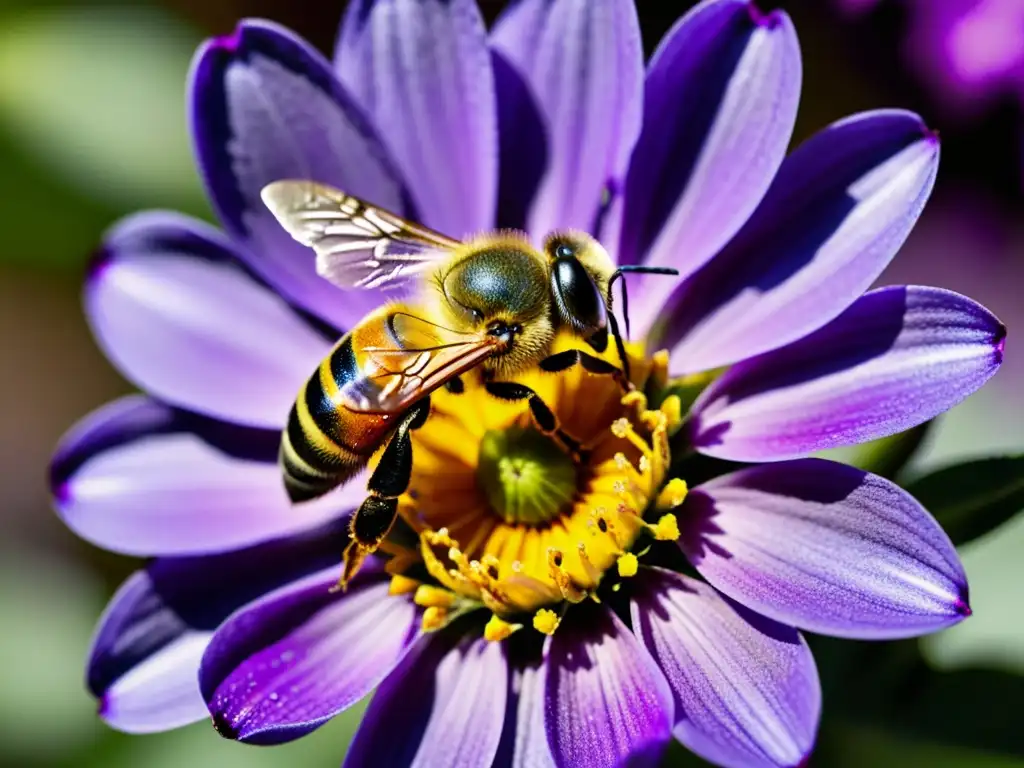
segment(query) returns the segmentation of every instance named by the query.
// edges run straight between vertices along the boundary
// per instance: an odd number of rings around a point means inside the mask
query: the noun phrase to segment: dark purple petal
[[[505,713],[509,671],[502,644],[485,641],[477,631],[463,637],[451,632],[429,635],[420,640],[400,665],[381,685],[374,697],[345,759],[345,766],[359,767],[368,765],[461,768],[491,766],[500,740]]]
[[[654,344],[673,348],[674,372],[693,372],[713,369],[779,347],[812,332],[842,312],[872,284],[905,240],[931,192],[939,162],[939,144],[917,115],[894,109],[854,115],[830,126],[804,143],[784,162],[764,200],[740,233],[707,266],[674,291],[666,306],[636,317],[637,326],[654,323]]]
[[[982,306],[958,294],[935,288],[913,286],[882,288],[865,295],[829,324],[799,341],[734,366],[703,393],[693,407],[693,443],[702,453],[737,461],[772,461],[803,456],[818,450],[863,442],[909,429],[949,409],[979,388],[1001,366],[1006,328]]]
[[[909,494],[888,480],[839,463],[814,458],[754,467],[721,477],[694,489],[686,501],[681,545],[693,564],[714,587],[750,608],[787,624],[824,634],[867,639],[912,637],[960,622],[968,613],[966,576],[952,544],[935,520]]]
[[[93,331],[102,349],[129,380],[158,398],[191,410],[245,424],[281,429],[300,386],[330,349],[330,343],[288,305],[238,264],[238,253],[220,233],[201,222],[173,214],[147,212],[124,219],[109,232],[87,281],[84,300]]]
[[[315,273],[313,251],[293,241],[263,204],[259,193],[267,183],[282,179],[310,179],[332,185],[400,215],[412,215],[403,184],[368,118],[341,86],[328,63],[316,50],[287,30],[269,22],[244,20],[232,34],[205,42],[194,60],[189,86],[193,140],[198,163],[213,204],[228,231],[250,247],[243,253],[255,270],[291,300],[340,328],[350,327],[381,301],[376,292],[340,291]]]
[[[762,198],[785,155],[795,120],[802,81],[800,47],[790,18],[780,10],[764,16],[748,0],[710,0],[697,6],[679,21],[660,44],[649,66],[645,87],[643,130],[632,158],[626,182],[619,243],[619,261],[676,267],[686,277],[708,261],[739,229]],[[639,305],[636,326],[642,331],[677,281],[663,277],[642,280],[643,291],[649,291],[650,316]],[[615,219],[611,220],[607,240],[614,244]]]
[[[499,228],[525,230],[530,207],[548,163],[548,149],[545,125],[537,103],[521,73],[497,51],[491,51],[497,98],[499,141],[499,180],[496,224]]]
[[[546,125],[550,160],[529,217],[529,231],[540,237],[555,229],[574,228],[593,232],[605,191],[619,186],[641,127],[643,88],[642,42],[633,0],[519,0],[500,17],[492,33],[492,44],[524,75],[535,96]]]
[[[354,478],[339,492],[307,504],[293,505],[287,497],[277,462],[279,432],[236,426],[180,411],[140,396],[131,396],[107,405],[80,421],[60,442],[51,467],[51,487],[58,513],[69,527],[80,536],[106,549],[141,556],[192,554],[229,550],[310,528],[358,506],[366,492],[364,479]]]
[[[494,224],[498,169],[497,126],[494,83],[484,24],[475,0],[355,0],[350,3],[338,43],[336,59],[339,76],[372,118],[404,172],[423,224],[458,238],[491,229]]]
[[[283,743],[307,734],[363,697],[385,677],[403,657],[416,631],[416,608],[409,599],[389,595],[388,575],[371,567],[360,572],[347,591],[333,591],[339,575],[337,565],[267,595],[238,612],[218,628],[203,657],[199,675],[200,687],[218,731],[225,737],[256,744]]]
[[[671,734],[673,698],[666,680],[642,645],[615,615],[604,606],[577,605],[551,639],[546,653],[545,720],[548,742],[557,765],[587,768],[615,767],[626,763],[632,766],[657,765]]]
[[[635,591],[631,606],[633,627],[664,673],[675,695],[676,736],[690,749],[716,765],[740,768],[769,768],[802,765],[813,745],[821,710],[821,690],[814,659],[799,632],[729,602],[706,584],[662,569],[645,569],[631,585]]]
[[[504,729],[492,768],[553,768],[555,764],[547,740],[545,726],[544,697],[545,673],[540,643],[534,643],[532,638],[527,642],[518,642],[518,638],[506,647],[510,655],[509,662],[511,674]]]
[[[271,589],[333,564],[340,569],[338,552],[345,539],[345,521],[338,521],[306,534],[216,556],[158,559],[128,579],[112,600],[99,623],[89,656],[87,678],[89,690],[100,700],[100,715],[116,728],[134,733],[171,729],[208,716],[199,688],[198,675],[200,660],[214,629],[233,611]]]

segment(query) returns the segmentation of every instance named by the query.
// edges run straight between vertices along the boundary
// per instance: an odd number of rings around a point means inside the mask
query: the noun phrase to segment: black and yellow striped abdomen
[[[316,498],[347,481],[361,470],[384,441],[395,423],[388,414],[358,412],[349,409],[342,403],[341,390],[346,384],[356,381],[361,374],[361,366],[353,344],[354,336],[362,336],[367,329],[358,326],[343,337],[310,378],[294,403],[281,442],[280,461],[289,498],[296,502]]]

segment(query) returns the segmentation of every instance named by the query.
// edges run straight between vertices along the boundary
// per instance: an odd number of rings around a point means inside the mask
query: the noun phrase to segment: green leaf
[[[951,466],[915,480],[904,487],[937,518],[956,546],[967,543],[998,527],[1024,508],[1024,456],[981,459]]]

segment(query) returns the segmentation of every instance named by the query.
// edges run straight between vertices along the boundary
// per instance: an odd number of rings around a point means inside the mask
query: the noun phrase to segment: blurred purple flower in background
[[[350,764],[512,765],[616,765],[630,757],[655,759],[672,734],[701,756],[723,765],[797,765],[811,752],[820,711],[817,671],[799,629],[854,638],[910,637],[949,626],[969,614],[965,576],[949,539],[921,506],[890,481],[808,454],[892,434],[932,418],[979,388],[1001,364],[1006,329],[986,309],[960,295],[934,288],[894,287],[863,294],[901,246],[932,190],[939,142],[916,115],[894,109],[858,114],[828,127],[786,156],[801,87],[800,51],[789,18],[737,0],[707,0],[671,29],[644,74],[636,12],[628,0],[523,0],[505,13],[489,36],[470,0],[363,0],[351,3],[333,67],[303,41],[267,22],[246,22],[200,49],[189,88],[197,162],[227,235],[177,214],[150,212],[131,217],[109,232],[87,280],[85,306],[99,343],[127,377],[149,394],[111,403],[72,429],[53,459],[53,490],[59,512],[76,533],[111,550],[156,558],[122,586],[99,624],[87,678],[108,723],[133,732],[164,730],[211,715],[222,734],[255,744],[301,737],[379,686],[348,758]],[[345,594],[327,591],[337,577],[347,515],[366,491],[358,480],[314,503],[290,506],[276,464],[279,436],[295,393],[335,340],[381,300],[373,294],[342,292],[316,276],[312,254],[291,241],[259,200],[268,182],[295,177],[321,180],[456,237],[505,225],[538,234],[564,226],[596,231],[617,261],[677,267],[682,283],[647,280],[636,286],[634,324],[653,351],[668,348],[674,376],[731,366],[697,398],[671,449],[760,464],[699,484],[677,508],[680,549],[708,583],[661,568],[644,568],[617,593],[570,608],[541,653],[539,636],[524,630],[502,643],[483,640],[480,621],[421,633],[421,607],[372,562]]]
[[[907,9],[909,29],[907,33],[906,54],[912,66],[932,89],[938,101],[953,112],[961,112],[970,116],[990,105],[994,97],[1010,95],[1024,101],[1024,3],[1019,0],[902,0]],[[852,13],[864,12],[887,0],[837,0],[843,8]]]

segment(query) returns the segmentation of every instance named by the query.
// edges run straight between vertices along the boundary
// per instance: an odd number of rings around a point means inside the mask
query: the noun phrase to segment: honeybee
[[[614,281],[627,272],[677,274],[676,270],[633,266],[617,268],[597,240],[581,232],[552,233],[538,251],[522,233],[503,231],[462,242],[422,227],[330,187],[307,181],[275,181],[262,190],[262,199],[284,228],[299,242],[314,249],[318,274],[345,289],[389,288],[410,282],[418,291],[409,303],[388,303],[372,313],[344,335],[312,375],[294,403],[281,441],[280,462],[288,495],[295,502],[319,497],[353,477],[386,444],[368,483],[368,495],[352,519],[340,585],[342,589],[389,532],[397,515],[398,498],[408,489],[412,466],[411,432],[422,425],[430,412],[430,394],[441,386],[461,392],[463,374],[479,368],[488,393],[505,400],[526,400],[537,427],[573,451],[580,446],[560,430],[554,413],[530,387],[506,379],[532,366],[555,373],[579,364],[590,373],[616,376],[625,388],[630,387],[627,355],[610,302]],[[568,328],[601,354],[614,339],[623,368],[577,349],[550,354],[557,331]]]

